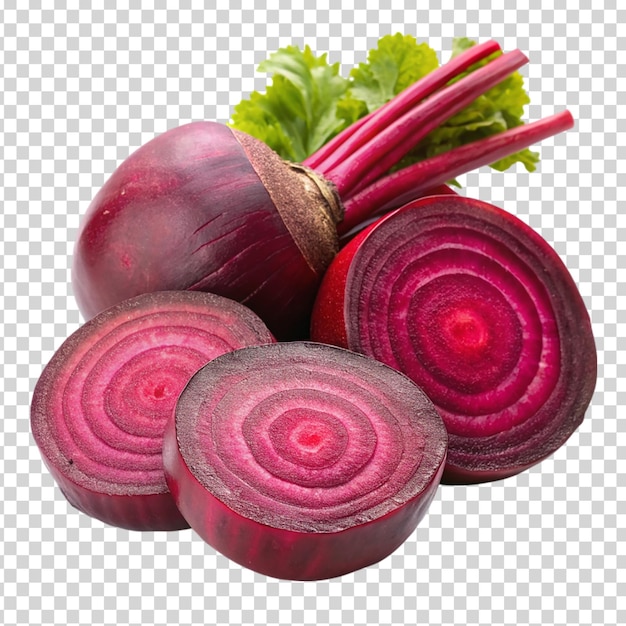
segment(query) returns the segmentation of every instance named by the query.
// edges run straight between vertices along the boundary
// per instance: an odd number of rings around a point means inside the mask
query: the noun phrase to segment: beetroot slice
[[[34,390],[31,408],[32,431],[45,463],[69,502],[78,509],[111,525],[134,530],[174,530],[188,527],[169,493],[162,468],[162,441],[164,428],[181,390],[195,371],[217,356],[240,347],[273,341],[273,337],[260,319],[243,305],[213,294],[190,292],[156,292],[129,299],[104,311],[81,327],[65,341],[45,368]]]
[[[430,400],[408,378],[377,361],[340,348],[308,342],[289,342],[241,349],[219,357],[197,372],[182,392],[164,438],[164,466],[168,484],[183,515],[200,536],[214,548],[245,567],[278,579],[307,580],[335,577],[378,562],[404,542],[424,515],[438,487],[445,460],[448,434]]]
[[[313,312],[312,339],[339,344],[375,358],[405,373],[423,389],[440,411],[450,435],[448,458],[442,482],[480,482],[512,476],[544,459],[558,449],[580,425],[593,393],[596,377],[596,353],[589,316],[573,279],[553,248],[537,233],[513,215],[489,204],[458,196],[432,196],[412,203],[379,220],[347,245],[333,262],[322,283]]]

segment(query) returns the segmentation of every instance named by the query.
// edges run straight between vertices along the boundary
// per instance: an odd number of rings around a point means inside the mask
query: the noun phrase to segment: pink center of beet
[[[165,385],[166,384],[159,384],[154,388],[153,393],[154,397],[161,400],[166,393],[167,389]]]
[[[448,343],[452,349],[465,354],[472,355],[476,353],[488,343],[488,330],[480,316],[475,315],[474,311],[466,309],[452,312],[448,319],[443,320],[443,331],[449,339]]]
[[[400,501],[407,495],[397,487],[417,479],[428,437],[420,425],[428,401],[423,408],[411,403],[415,395],[423,395],[408,379],[370,359],[342,351],[336,358],[340,364],[323,362],[334,351],[322,344],[287,345],[283,348],[287,354],[296,353],[295,363],[283,362],[282,345],[274,350],[246,349],[245,363],[238,363],[239,354],[233,353],[217,359],[194,376],[177,403],[177,432],[186,451],[185,461],[201,482],[221,500],[241,513],[269,524],[293,529],[337,527],[337,521],[362,516],[365,522],[391,498]],[[343,363],[348,360],[353,369]]]
[[[376,433],[368,417],[342,398],[333,398],[311,389],[299,389],[295,391],[286,390],[274,395],[258,398],[258,403],[250,408],[249,414],[242,423],[242,432],[248,449],[257,464],[274,477],[302,486],[330,488],[348,482],[372,458],[377,442]]]
[[[530,418],[552,392],[558,375],[559,345],[550,298],[533,269],[498,239],[503,233],[476,228],[453,215],[444,220],[440,215],[413,221],[408,211],[400,219],[386,221],[367,238],[355,257],[350,278],[359,287],[349,294],[348,336],[351,347],[374,357],[406,374],[422,388],[440,410],[451,434],[488,436],[509,430]]]
[[[162,460],[162,443],[165,426],[181,391],[195,372],[212,359],[233,349],[257,341],[252,329],[236,318],[228,323],[230,311],[212,310],[204,295],[199,295],[197,303],[178,305],[175,296],[173,309],[131,311],[121,320],[114,318],[108,327],[105,323],[91,331],[90,348],[79,355],[65,381],[60,382],[54,390],[60,418],[51,424],[55,432],[55,439],[65,458],[71,458],[74,473],[108,482],[120,491],[124,485],[145,491],[158,487],[165,488]]]
[[[436,278],[417,290],[412,299],[408,323],[408,329],[416,357],[437,379],[454,389],[467,393],[478,393],[487,391],[511,373],[518,360],[522,346],[522,340],[519,319],[510,305],[494,287],[482,279],[467,274],[457,274]]]
[[[110,421],[118,427],[120,432],[124,432],[140,437],[149,438],[141,445],[158,453],[160,438],[178,395],[193,373],[206,362],[206,358],[202,353],[183,346],[164,346],[144,351],[131,358],[114,373],[107,386],[104,395],[104,408]]]
[[[128,385],[126,390],[128,402],[137,405],[143,405],[147,413],[158,414],[173,408],[173,402],[181,391],[186,381],[190,377],[194,370],[190,372],[188,368],[175,367],[171,363],[169,368],[165,371],[161,363],[161,367],[155,367],[152,371],[146,370],[142,378],[136,381],[136,385]]]
[[[348,432],[339,420],[332,415],[311,409],[293,409],[282,414],[270,425],[268,433],[276,454],[295,464],[318,468],[329,466],[336,462],[344,452],[348,443]]]

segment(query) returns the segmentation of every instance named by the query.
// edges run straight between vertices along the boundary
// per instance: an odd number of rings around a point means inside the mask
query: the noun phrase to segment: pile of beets
[[[501,208],[456,194],[444,183],[573,126],[568,111],[472,143],[389,174],[395,164],[428,133],[528,60],[519,50],[503,54],[460,80],[450,81],[498,48],[491,42],[472,47],[343,132],[301,164],[287,162],[255,138],[215,122],[194,122],[168,131],[142,146],[118,167],[93,200],[82,222],[73,258],[73,290],[87,322],[62,344],[42,373],[32,397],[31,429],[46,464],[71,505],[109,524],[136,530],[173,530],[191,527],[217,550],[245,567],[278,578],[306,580],[338,576],[381,561],[406,540],[424,515],[440,483],[474,483],[506,478],[537,464],[563,445],[584,419],[596,382],[596,353],[589,316],[575,282],[553,248],[526,224]]]

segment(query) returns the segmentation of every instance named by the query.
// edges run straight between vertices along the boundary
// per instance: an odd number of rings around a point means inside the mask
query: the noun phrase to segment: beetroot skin
[[[322,281],[313,312],[311,339],[343,346],[375,358],[405,373],[423,389],[440,411],[449,433],[449,451],[443,482],[466,483],[487,481],[514,475],[546,458],[561,446],[579,426],[592,397],[596,379],[596,352],[589,316],[576,285],[555,251],[541,236],[513,215],[486,203],[454,195],[426,197],[389,214],[356,236],[338,255]]]
[[[81,327],[65,341],[45,368],[34,390],[31,407],[32,432],[46,465],[69,502],[78,509],[111,525],[134,530],[174,530],[188,527],[169,493],[162,468],[162,441],[164,428],[181,390],[195,371],[212,359],[228,351],[248,345],[272,342],[274,338],[259,318],[241,304],[211,294],[188,292],[157,292],[126,300],[106,310]]]
[[[194,375],[180,397],[165,434],[163,459],[168,485],[184,517],[205,541],[239,564],[272,577],[297,580],[323,579],[341,575],[378,562],[393,552],[413,532],[435,494],[445,463],[447,436],[443,422],[428,398],[407,377],[377,361],[336,347],[305,342],[290,342],[240,349],[217,358]]]
[[[259,314],[277,338],[292,338],[306,333],[312,304],[322,274],[338,249],[337,223],[342,211],[333,196],[326,196],[301,167],[287,165],[263,143],[218,123],[206,121],[187,124],[159,135],[129,156],[116,170],[94,198],[83,219],[74,251],[72,282],[79,308],[87,319],[119,301],[145,292],[165,290],[209,291],[241,302]],[[269,181],[263,172],[274,173]]]

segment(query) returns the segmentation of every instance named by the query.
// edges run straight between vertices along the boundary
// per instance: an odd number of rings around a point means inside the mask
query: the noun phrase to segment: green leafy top
[[[285,159],[298,162],[309,156],[347,126],[380,106],[438,66],[437,54],[426,43],[418,43],[413,36],[398,34],[381,37],[376,48],[369,52],[367,61],[352,69],[348,79],[339,75],[339,63],[329,64],[325,53],[317,58],[307,45],[303,51],[294,45],[280,49],[259,65],[258,70],[272,75],[272,81],[265,93],[254,92],[235,107],[231,123],[232,127],[252,135],[265,142]],[[522,124],[523,107],[530,101],[523,87],[523,78],[517,71],[431,133],[403,161],[399,167]],[[526,149],[491,165],[501,171],[520,161],[528,171],[534,171],[539,155]],[[453,40],[452,57],[475,44],[466,37]]]
[[[329,65],[326,54],[316,58],[308,46],[302,52],[297,46],[290,46],[277,51],[259,65],[258,70],[272,74],[272,83],[264,94],[253,92],[248,100],[244,100],[235,107],[231,126],[258,138],[266,143],[284,158],[294,161],[301,161],[314,152],[346,126],[346,122],[336,116],[337,104],[348,88],[348,81],[339,75],[339,63]]]
[[[406,88],[438,67],[438,60],[435,52],[425,43],[418,44],[412,36],[398,34],[386,36],[379,40],[378,47],[369,51],[367,63],[360,63],[350,74],[350,89],[345,99],[352,98],[365,104],[367,112],[377,109]]]

